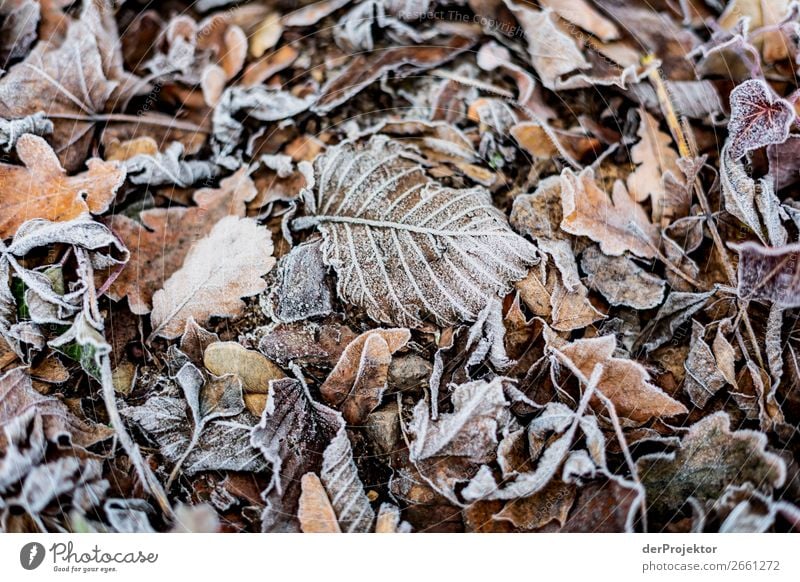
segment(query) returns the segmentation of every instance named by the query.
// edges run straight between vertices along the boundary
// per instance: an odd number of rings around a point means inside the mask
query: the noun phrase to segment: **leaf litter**
[[[789,2],[670,3],[658,13],[629,1],[394,2],[387,0],[305,2],[295,10],[249,2],[173,2],[169,8],[93,0],[63,6],[29,0],[0,8],[0,489],[0,531],[399,532],[789,531],[798,529],[797,482],[800,367],[796,312],[800,307],[800,214],[795,62],[798,12]]]

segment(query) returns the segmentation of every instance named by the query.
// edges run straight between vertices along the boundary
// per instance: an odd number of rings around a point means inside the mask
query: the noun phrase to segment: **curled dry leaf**
[[[296,229],[317,226],[324,237],[323,254],[325,260],[338,274],[337,289],[340,297],[365,309],[374,320],[410,327],[420,327],[427,316],[442,325],[474,320],[489,301],[509,290],[509,282],[524,278],[528,266],[538,260],[535,248],[513,232],[481,188],[459,190],[443,187],[428,176],[410,151],[384,137],[374,137],[365,145],[344,144],[328,150],[314,162],[317,180],[316,197],[310,204],[316,214],[296,219],[292,225]]]
[[[655,244],[658,236],[657,229],[649,220],[643,208],[631,198],[622,182],[618,181],[614,184],[611,200],[596,184],[593,169],[587,168],[577,175],[567,168],[561,173],[563,218],[560,226],[567,232],[577,235],[586,236],[599,243],[602,251],[607,255],[618,256],[627,251],[644,258],[651,258],[655,256]]]
[[[24,166],[0,164],[0,183],[2,187],[0,194],[0,238],[10,238],[25,221],[38,218],[54,221],[68,221],[86,213],[101,214],[107,210],[125,179],[126,171],[117,162],[107,162],[94,158],[87,161],[88,171],[74,176],[68,176],[55,153],[43,138],[28,134],[17,139],[16,151]]]
[[[197,242],[189,251],[182,267],[169,278],[163,288],[154,294],[151,318],[153,330],[151,337],[159,336],[173,338],[180,336],[189,317],[204,323],[212,316],[231,317],[240,313],[244,305],[240,298],[254,295],[264,290],[266,283],[261,277],[271,269],[275,262],[270,234],[267,230],[258,226],[255,221],[228,216],[217,223],[207,237]]]
[[[15,368],[0,376],[0,426],[4,427],[32,409],[41,418],[45,435],[49,441],[66,448],[72,446],[85,448],[109,438],[113,435],[113,431],[107,427],[85,421],[77,417],[60,399],[50,396],[43,396],[33,388],[30,377],[23,368]],[[0,445],[4,444],[0,437]]]
[[[341,410],[344,418],[350,424],[363,424],[370,412],[378,406],[386,389],[389,370],[393,354],[406,345],[411,336],[407,329],[376,329],[364,333],[351,342],[344,351],[339,361],[320,388],[321,395],[332,406]]]
[[[149,313],[153,295],[182,264],[192,245],[208,234],[217,223],[226,216],[245,217],[246,204],[256,196],[257,191],[246,170],[242,170],[222,180],[219,188],[204,188],[195,192],[194,197],[197,206],[186,208],[174,207],[145,210],[140,216],[141,224],[123,215],[113,215],[107,223],[131,251],[131,258],[127,266],[111,286],[108,296],[118,301],[127,296],[131,312],[140,315]]]

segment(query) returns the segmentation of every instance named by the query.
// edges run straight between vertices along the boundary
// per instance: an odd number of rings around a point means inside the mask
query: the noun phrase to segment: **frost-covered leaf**
[[[591,246],[584,251],[581,256],[581,268],[587,275],[586,283],[589,288],[598,290],[612,305],[626,305],[640,310],[654,308],[662,302],[664,294],[665,281],[647,272],[630,259],[626,257],[609,257],[605,255],[595,246]]]
[[[578,48],[574,39],[556,26],[556,20],[551,9],[539,11],[526,4],[517,4],[509,0],[505,2],[525,31],[529,55],[534,68],[539,75],[545,87],[554,89],[558,81],[565,75],[577,70],[589,68],[590,64]]]
[[[783,143],[788,138],[790,129],[796,115],[791,104],[777,96],[771,88],[762,79],[750,79],[740,84],[731,92],[730,99],[731,113],[728,128],[729,135],[728,150],[733,159],[737,160],[750,151],[772,144]]]
[[[587,168],[577,175],[567,168],[561,173],[563,218],[560,227],[572,234],[586,236],[599,243],[602,251],[607,255],[618,256],[627,251],[644,258],[651,258],[655,256],[654,246],[657,239],[657,229],[649,220],[643,209],[630,195],[621,181],[617,181],[614,185],[611,199],[595,182],[594,173],[591,168]]]
[[[328,493],[342,531],[349,533],[362,533],[371,531],[375,516],[366,494],[358,473],[353,457],[352,448],[345,429],[342,423],[336,435],[324,451],[320,476],[325,488]]]
[[[712,350],[704,338],[705,328],[695,320],[692,324],[692,333],[691,346],[685,364],[686,375],[683,388],[694,405],[700,408],[704,408],[710,398],[726,384],[726,378],[717,363]]]
[[[80,419],[57,397],[41,395],[33,388],[30,377],[23,368],[15,368],[0,376],[0,427],[5,427],[30,410],[34,410],[42,419],[45,434],[48,440],[64,448],[74,446],[80,448],[87,447],[111,437],[114,431],[109,428]]]
[[[454,58],[471,47],[474,42],[470,39],[455,35],[438,45],[434,44],[415,46],[397,46],[373,52],[357,54],[350,59],[344,69],[326,83],[322,88],[319,95],[311,109],[319,115],[326,114],[345,102],[374,82],[393,72],[398,77],[406,76],[441,65]]]
[[[320,388],[321,395],[330,405],[342,411],[344,419],[350,424],[363,424],[368,414],[378,406],[386,389],[389,370],[393,354],[406,345],[411,336],[407,329],[376,329],[364,333],[351,342],[344,351],[339,361]]]
[[[101,43],[88,20],[81,19],[70,22],[66,37],[60,43],[58,38],[38,43],[25,60],[13,66],[4,77],[0,78],[0,118],[19,119],[43,110],[55,120],[52,141],[56,153],[67,171],[74,171],[82,166],[88,152],[95,123],[91,116],[102,112],[119,83],[107,76],[113,72],[105,68],[105,59],[111,57],[100,50]],[[100,1],[87,3],[87,12],[92,11],[92,5],[102,5]]]
[[[151,306],[152,296],[182,264],[192,245],[208,234],[217,223],[226,216],[245,217],[246,204],[257,195],[257,190],[245,168],[222,180],[218,188],[204,188],[196,191],[193,198],[197,206],[185,208],[181,207],[159,208],[146,210],[140,214],[141,224],[121,214],[113,215],[107,223],[122,239],[131,252],[131,260],[111,286],[108,296],[118,301],[127,296],[131,311],[139,315],[149,313]]]
[[[44,112],[40,111],[22,118],[7,120],[0,118],[0,146],[5,152],[9,152],[16,147],[17,142],[22,135],[27,134],[32,134],[40,136],[52,133],[53,129],[53,125],[51,121],[46,118]]]
[[[753,242],[747,242],[740,245],[730,245],[739,253],[738,270],[738,293],[740,297],[748,299],[766,299],[783,308],[791,308],[800,306],[800,262],[800,244],[795,243],[776,248],[766,247]]]
[[[297,518],[297,508],[301,492],[301,477],[309,472],[318,473],[322,470],[323,452],[341,428],[343,421],[339,413],[313,400],[303,384],[295,379],[284,379],[271,382],[268,404],[260,423],[252,432],[251,444],[258,449],[272,471],[272,477],[262,496],[266,504],[262,517],[262,532],[295,532],[300,530],[300,524]]]
[[[208,181],[216,176],[218,169],[214,163],[204,160],[188,160],[182,159],[184,147],[180,142],[172,142],[165,151],[152,154],[141,153],[124,160],[124,166],[127,171],[129,180],[134,184],[142,184],[152,186],[171,184],[181,187],[187,187],[202,181]]]
[[[276,319],[282,322],[292,322],[330,314],[333,310],[333,289],[327,277],[328,270],[323,261],[320,238],[294,247],[289,254],[281,258],[277,266],[277,275],[278,281],[271,291],[269,308]]]
[[[293,228],[318,227],[324,236],[323,253],[326,263],[332,265],[338,276],[337,289],[341,298],[364,308],[373,319],[406,327],[420,327],[428,316],[443,325],[465,320],[473,321],[492,298],[505,293],[512,282],[526,276],[527,266],[537,261],[536,249],[510,230],[504,216],[493,206],[487,192],[480,188],[459,190],[443,187],[428,176],[409,150],[381,136],[372,139],[365,145],[346,144],[330,149],[314,162],[317,175],[316,213],[293,221]]]
[[[665,206],[665,194],[662,179],[666,172],[671,172],[677,175],[679,171],[678,164],[678,155],[672,147],[672,138],[667,134],[661,131],[657,120],[645,110],[640,109],[640,123],[638,131],[639,141],[631,150],[631,159],[637,166],[634,172],[628,176],[627,187],[634,200],[641,202],[649,197],[652,205],[652,217],[655,222],[660,222]]]
[[[56,221],[69,221],[84,213],[101,214],[107,210],[125,179],[125,170],[117,162],[106,162],[95,158],[88,160],[86,172],[73,176],[68,176],[52,149],[43,138],[26,133],[17,140],[16,151],[24,166],[0,164],[0,182],[3,186],[0,196],[0,238],[10,238],[25,221],[38,218]]]
[[[246,411],[236,416],[212,421],[199,434],[197,442],[184,460],[181,468],[183,473],[190,476],[202,471],[250,471],[257,472],[265,470],[266,466],[258,451],[250,445],[250,433],[256,423],[256,418]],[[120,414],[136,424],[158,444],[161,454],[171,463],[176,463],[187,450],[191,441],[193,419],[185,401],[175,389],[148,397],[143,405],[121,408]]]
[[[657,515],[670,517],[681,508],[690,496],[702,501],[717,499],[728,485],[740,485],[748,482],[765,491],[769,491],[782,485],[786,477],[786,465],[780,457],[766,450],[767,440],[765,434],[747,430],[730,431],[730,419],[726,413],[718,412],[695,423],[684,437],[678,450],[672,453],[646,455],[637,461],[638,472],[646,489],[649,511]]]
[[[580,339],[556,349],[577,367],[587,378],[591,377],[597,365],[603,368],[598,380],[596,389],[607,397],[614,405],[619,415],[637,422],[645,422],[653,417],[670,417],[689,412],[685,407],[651,382],[649,374],[641,364],[632,360],[613,356],[616,345],[615,335],[607,335],[598,338]],[[594,405],[600,407],[600,403],[595,401]]]
[[[218,222],[206,237],[194,244],[187,254],[182,267],[167,280],[163,288],[153,295],[153,309],[151,315],[153,330],[152,335],[173,338],[180,336],[189,317],[194,317],[196,321],[205,323],[211,316],[232,317],[240,313],[244,305],[240,298],[260,293],[267,285],[261,277],[272,268],[275,262],[270,233],[251,219],[228,216]]]
[[[642,347],[649,352],[654,350],[671,340],[682,325],[688,321],[697,312],[704,307],[709,298],[713,295],[713,291],[695,293],[675,291],[669,294],[657,313],[648,323],[639,336],[635,347]]]
[[[558,16],[581,27],[603,41],[613,40],[619,37],[619,31],[614,22],[606,18],[586,0],[541,0],[540,5],[552,9]]]

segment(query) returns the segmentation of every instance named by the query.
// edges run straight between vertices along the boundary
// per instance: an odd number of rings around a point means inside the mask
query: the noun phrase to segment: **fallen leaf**
[[[738,270],[738,295],[744,299],[766,299],[784,308],[800,307],[800,276],[798,272],[800,256],[800,244],[795,243],[776,248],[766,247],[753,242],[746,242],[740,245],[730,246],[739,253]]]
[[[252,220],[227,216],[217,223],[207,237],[197,242],[189,251],[180,270],[176,271],[153,296],[153,307],[151,318],[153,328],[152,337],[159,336],[173,338],[180,336],[190,315],[202,323],[212,316],[231,317],[240,313],[244,306],[240,298],[260,293],[267,285],[261,277],[275,265],[269,231],[260,227]]]
[[[586,283],[589,288],[597,290],[613,305],[624,305],[640,310],[650,309],[659,305],[664,298],[665,281],[647,272],[630,259],[624,256],[618,257],[609,257],[605,255],[595,246],[591,246],[581,253],[581,268],[587,274]]]
[[[667,134],[660,131],[658,121],[645,110],[640,109],[640,123],[638,131],[639,141],[631,150],[631,159],[637,166],[634,172],[628,176],[627,183],[628,190],[635,201],[640,202],[649,197],[651,201],[653,221],[657,223],[661,221],[666,205],[664,186],[662,180],[665,173],[670,172],[674,175],[678,175],[680,171],[678,165],[678,155],[672,147],[672,138]]]
[[[740,84],[731,92],[730,99],[731,113],[728,128],[729,137],[727,143],[729,155],[736,161],[750,151],[772,144],[779,144],[785,142],[796,116],[794,109],[790,103],[778,97],[764,81],[759,79],[750,79]]]
[[[257,351],[247,349],[236,342],[217,342],[209,345],[205,350],[203,360],[206,369],[218,376],[229,374],[236,374],[242,381],[245,393],[255,393],[268,394],[270,381],[284,378],[285,374],[280,368]]]
[[[711,349],[704,339],[705,328],[695,320],[692,324],[692,335],[691,346],[685,364],[686,375],[684,383],[684,390],[694,405],[700,408],[704,408],[710,398],[726,384],[726,378],[717,362]],[[714,345],[718,345],[717,339]]]
[[[337,518],[326,492],[318,476],[313,473],[307,473],[301,477],[301,493],[299,498],[298,519],[303,533],[341,533]]]
[[[684,437],[678,451],[666,454],[660,453],[642,456],[637,462],[637,468],[647,492],[648,511],[660,517],[672,517],[684,504],[690,496],[700,501],[713,500],[719,497],[728,485],[750,483],[766,491],[779,487],[785,482],[786,468],[780,457],[766,450],[767,440],[764,434],[748,430],[730,431],[730,419],[726,413],[718,412],[695,423]]]
[[[113,430],[105,426],[85,421],[77,417],[59,398],[41,395],[33,389],[30,377],[23,368],[15,368],[0,376],[0,427],[5,427],[30,410],[34,410],[42,419],[44,433],[48,440],[63,448],[77,447],[85,448],[109,438],[114,434]]]
[[[131,311],[135,314],[142,315],[150,312],[153,295],[182,264],[192,245],[208,234],[217,223],[226,216],[245,217],[246,205],[257,193],[254,185],[244,169],[222,180],[218,189],[206,188],[196,191],[194,198],[197,206],[186,208],[162,208],[146,210],[140,214],[141,224],[122,215],[114,215],[108,220],[108,224],[132,252],[130,262],[111,286],[108,296],[117,301],[127,297]]]
[[[536,249],[510,230],[505,220],[490,204],[487,192],[479,188],[456,190],[443,187],[426,175],[422,167],[408,157],[414,155],[387,138],[373,138],[366,146],[343,145],[330,149],[316,159],[317,197],[312,203],[317,213],[293,220],[293,229],[317,226],[324,237],[323,253],[326,264],[332,265],[338,274],[337,290],[341,298],[364,308],[373,319],[406,327],[421,327],[424,317],[431,317],[442,325],[464,320],[474,320],[489,301],[510,289],[509,281],[525,277],[527,266],[537,261]],[[366,264],[374,264],[377,268],[364,270]]]
[[[649,374],[641,364],[632,360],[613,357],[616,346],[616,339],[613,334],[601,337],[577,340],[557,349],[566,357],[588,378],[592,376],[593,371],[597,365],[603,366],[597,385],[597,390],[606,396],[614,405],[619,415],[639,423],[643,423],[654,417],[671,417],[688,412],[685,406],[672,398],[657,386],[650,382]],[[595,407],[601,404],[595,400]]]
[[[0,222],[0,238],[8,238],[14,235],[21,224],[31,219],[40,218],[55,221],[68,221],[86,213],[101,214],[107,210],[125,179],[125,170],[116,162],[107,162],[93,158],[87,161],[88,171],[74,176],[68,176],[52,149],[43,138],[32,135],[22,135],[17,142],[17,153],[24,166],[0,164],[0,182],[3,186],[0,196],[0,212],[4,216]]]
[[[329,404],[342,411],[345,420],[350,424],[363,424],[370,412],[378,406],[386,389],[389,370],[393,354],[407,344],[411,336],[407,329],[376,329],[361,334],[346,347],[339,361],[320,388],[321,395]]]
[[[561,173],[563,218],[560,226],[567,232],[577,235],[586,236],[599,243],[602,251],[607,255],[618,256],[627,251],[644,258],[654,258],[657,238],[657,228],[650,222],[641,206],[634,201],[619,180],[615,183],[611,199],[596,185],[593,169],[587,168],[577,176],[568,168]]]

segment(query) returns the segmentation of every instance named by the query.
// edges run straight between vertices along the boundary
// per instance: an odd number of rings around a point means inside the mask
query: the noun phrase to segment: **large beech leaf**
[[[323,252],[325,262],[333,267],[338,275],[337,289],[342,298],[365,309],[373,319],[405,327],[420,327],[428,317],[444,326],[465,320],[474,321],[490,300],[509,291],[511,282],[521,279],[527,274],[527,267],[537,261],[536,248],[511,230],[504,215],[493,205],[488,192],[481,188],[457,189],[443,187],[427,175],[410,150],[380,135],[361,145],[346,143],[330,149],[315,160],[316,198],[307,202],[315,215],[295,219],[294,229],[317,226],[324,237]]]

